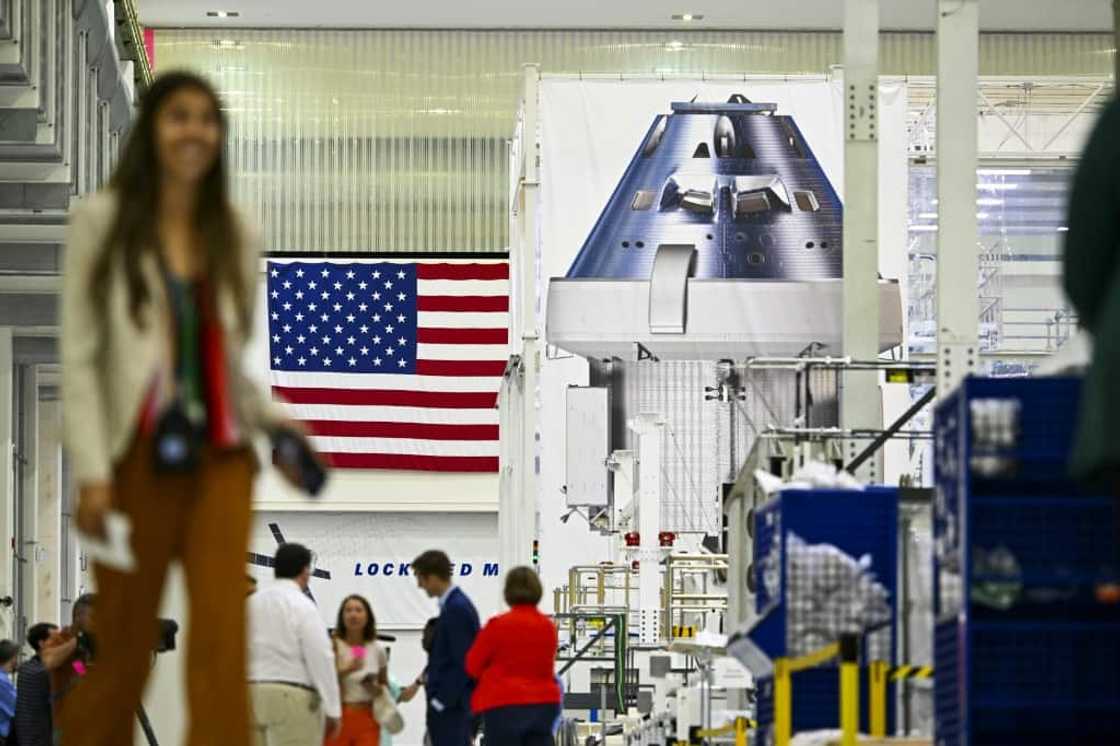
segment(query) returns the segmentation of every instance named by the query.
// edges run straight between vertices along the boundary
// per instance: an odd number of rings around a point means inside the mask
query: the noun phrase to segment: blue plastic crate
[[[887,636],[883,657],[894,664],[897,632],[896,615],[898,583],[898,491],[890,488],[871,488],[861,491],[827,490],[786,490],[756,510],[754,534],[754,565],[757,610],[763,616],[750,633],[752,640],[771,658],[788,657],[787,646],[790,616],[798,612],[788,603],[787,548],[790,533],[795,534],[809,544],[830,544],[857,559],[866,555],[871,558],[871,571],[887,591],[891,606],[890,622],[878,634]],[[819,668],[796,673],[792,677],[793,695],[793,725],[795,732],[820,729],[836,729],[839,724],[839,675],[835,662]],[[760,725],[761,743],[767,743],[765,737],[773,720],[773,692],[771,679],[765,677],[757,682],[756,718]],[[764,580],[762,558],[777,552],[781,575],[777,588]],[[867,676],[866,668],[861,676],[861,719],[867,728]],[[888,700],[888,727],[893,728],[895,714],[894,699],[892,695]],[[865,663],[868,644],[865,636],[863,648]]]
[[[870,556],[871,571],[887,591],[892,607],[889,652],[895,651],[898,581],[898,490],[890,488],[869,488],[865,490],[785,490],[755,511],[754,567],[756,591],[756,610],[762,617],[751,633],[752,640],[771,658],[788,657],[787,640],[791,611],[787,602],[787,561],[786,546],[791,532],[810,544],[831,544],[854,558]],[[780,558],[781,578],[776,594],[764,576],[764,558],[776,551]]]
[[[1120,713],[1120,623],[1112,621],[1090,623],[1010,620],[961,623],[949,622],[937,626],[935,637],[935,697],[936,743],[940,746],[960,746],[988,744],[1117,744],[1116,716]]]
[[[935,625],[934,636],[934,715],[937,728],[937,746],[962,746],[965,711],[965,694],[967,690],[967,683],[962,677],[963,668],[961,658],[966,650],[959,640],[962,629],[955,619]]]
[[[1008,489],[1015,492],[1039,488],[1049,492],[1058,484],[1067,485],[1058,489],[1075,492],[1079,490],[1068,477],[1068,463],[1073,443],[1081,392],[1081,378],[1014,378],[994,379],[973,377],[966,380],[937,406],[935,418],[935,476],[939,487],[998,493]],[[977,433],[990,433],[992,428],[983,427],[973,411],[978,400],[1011,403],[1017,412],[1010,422],[1005,443],[991,443]],[[986,475],[977,465],[985,458],[997,460],[1007,465],[1006,474]]]
[[[1014,558],[1023,602],[1029,602],[1034,596],[1041,602],[1052,591],[1054,602],[1069,602],[1085,599],[1086,594],[1107,572],[1112,561],[1115,501],[1111,496],[1056,495],[1052,496],[974,496],[966,508],[969,519],[968,535],[971,553],[972,583],[1000,580],[984,567],[980,555],[991,556],[998,552]]]
[[[1115,502],[1110,495],[1094,494],[1067,478],[1067,465],[1077,419],[1080,380],[1066,379],[969,379],[937,409],[935,425],[937,490],[934,507],[935,731],[937,746],[977,746],[984,744],[1120,744],[1115,720],[1120,711],[1120,611],[1097,603],[1092,590],[1112,563]],[[985,416],[977,400],[1015,401],[1016,421],[1009,437],[977,442],[973,416]]]

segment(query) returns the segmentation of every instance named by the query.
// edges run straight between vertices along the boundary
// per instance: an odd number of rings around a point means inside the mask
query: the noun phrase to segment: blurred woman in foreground
[[[241,361],[252,326],[260,250],[253,231],[230,203],[223,149],[226,127],[219,99],[209,83],[190,73],[169,73],[150,86],[108,189],[83,199],[73,212],[67,243],[62,298],[61,358],[65,441],[79,495],[77,526],[86,539],[101,539],[110,550],[94,560],[98,605],[92,636],[95,665],[64,702],[59,722],[64,746],[114,746],[130,738],[158,635],[156,617],[169,564],[179,559],[185,572],[192,624],[187,655],[188,746],[245,746],[249,741],[244,570],[249,537],[251,484],[258,466],[248,441],[259,430],[287,426],[243,373]]]

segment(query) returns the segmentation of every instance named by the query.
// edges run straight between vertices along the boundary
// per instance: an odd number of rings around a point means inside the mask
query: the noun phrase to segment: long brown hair
[[[156,142],[156,120],[168,97],[184,89],[197,90],[210,98],[218,118],[223,147],[199,187],[194,223],[205,255],[205,265],[213,287],[225,287],[234,298],[243,332],[249,325],[251,299],[247,297],[244,264],[241,258],[244,236],[230,201],[224,147],[227,125],[217,93],[205,79],[190,72],[169,72],[158,77],[144,95],[139,112],[110,183],[117,200],[117,211],[92,274],[91,291],[96,302],[103,310],[106,302],[108,282],[114,267],[119,264],[125,272],[131,316],[137,325],[142,324],[141,310],[150,301],[151,289],[146,285],[142,271],[143,257],[157,253],[159,242],[157,226],[161,181]]]
[[[364,608],[367,615],[366,625],[363,630],[363,638],[366,643],[374,641],[377,635],[376,620],[374,613],[370,604],[366,598],[357,594],[353,594],[344,599],[339,608],[335,630],[335,634],[338,639],[344,640],[346,635],[346,630],[344,622],[344,613],[346,605],[351,601],[359,601]]]

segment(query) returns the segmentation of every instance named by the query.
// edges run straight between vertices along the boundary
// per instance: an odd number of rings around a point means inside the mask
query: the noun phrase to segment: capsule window
[[[794,198],[796,203],[801,211],[816,212],[820,210],[820,205],[814,192],[805,190],[794,191]]]
[[[693,154],[693,158],[711,158],[710,148],[706,142],[702,142],[697,147]]]
[[[636,192],[631,204],[632,210],[639,211],[649,210],[653,206],[657,196],[657,192],[653,190],[640,190]]]
[[[762,191],[742,193],[736,195],[736,215],[747,215],[765,212],[771,210],[771,203],[766,193]]]
[[[690,189],[681,194],[680,207],[690,212],[706,214],[712,214],[714,211],[714,199],[712,193],[706,191],[694,189]]]

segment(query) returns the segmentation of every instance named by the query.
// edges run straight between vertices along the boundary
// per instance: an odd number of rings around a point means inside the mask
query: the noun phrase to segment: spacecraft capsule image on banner
[[[776,104],[753,103],[737,94],[726,103],[673,102],[671,113],[656,117],[567,274],[568,279],[649,279],[659,245],[682,245],[696,248],[693,277],[704,279],[821,280],[842,277],[842,207],[840,199],[793,118],[777,114]]]
[[[656,116],[565,276],[550,278],[546,314],[547,342],[577,355],[604,359],[649,356],[659,359],[706,360],[741,356],[798,355],[811,345],[833,354],[843,351],[843,208],[838,195],[797,123],[771,103],[753,103],[738,93],[725,103],[673,102],[670,113]],[[904,328],[899,281],[879,278],[880,351],[901,345]]]

